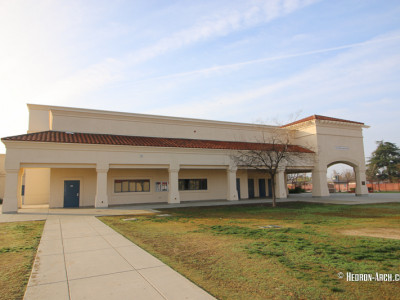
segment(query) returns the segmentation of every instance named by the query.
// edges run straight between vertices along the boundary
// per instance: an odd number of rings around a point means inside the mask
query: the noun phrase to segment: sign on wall
[[[157,192],[161,192],[168,191],[168,182],[164,181],[165,182],[155,182],[155,191]]]

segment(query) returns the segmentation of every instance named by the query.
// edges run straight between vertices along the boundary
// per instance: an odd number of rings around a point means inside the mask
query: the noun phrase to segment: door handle
[[[77,193],[77,197],[79,197],[79,193]]]

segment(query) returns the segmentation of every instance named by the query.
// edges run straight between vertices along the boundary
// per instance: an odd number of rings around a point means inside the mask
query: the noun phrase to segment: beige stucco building
[[[159,202],[178,203],[182,201],[213,200],[235,200],[269,196],[271,192],[271,180],[264,174],[252,169],[235,165],[233,157],[235,152],[262,147],[261,140],[268,141],[268,136],[277,133],[290,133],[293,151],[303,154],[290,165],[282,165],[275,178],[277,198],[287,198],[286,174],[292,172],[313,172],[313,196],[329,196],[326,175],[328,166],[338,163],[345,163],[354,167],[357,179],[356,195],[367,195],[362,129],[367,127],[362,123],[320,116],[313,116],[281,127],[128,113],[28,104],[29,114],[29,128],[27,134],[3,138],[6,149],[4,168],[5,186],[3,212],[16,212],[21,205],[47,204],[51,207],[105,207],[112,205]],[[24,185],[24,196],[20,195]]]
[[[4,167],[5,159],[5,154],[0,154],[0,199],[2,199],[4,198],[5,182],[5,165]]]

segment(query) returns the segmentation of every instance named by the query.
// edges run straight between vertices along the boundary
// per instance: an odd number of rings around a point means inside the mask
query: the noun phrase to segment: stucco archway
[[[328,167],[334,164],[341,163],[342,163],[346,164],[354,168],[353,169],[355,174],[356,187],[355,192],[356,196],[368,195],[368,189],[366,183],[366,170],[364,162],[359,162],[355,160],[349,159],[344,160],[340,159],[333,161],[326,166]]]
[[[313,197],[330,196],[329,192],[327,180],[327,170],[329,167],[339,163],[348,165],[353,168],[355,175],[356,186],[355,193],[357,196],[368,195],[368,190],[366,184],[365,166],[364,162],[360,162],[351,158],[338,157],[327,162],[319,162],[319,168],[314,168],[312,177],[313,181]]]
[[[335,193],[351,193],[355,194],[356,184],[355,175],[356,171],[355,164],[344,161],[339,161],[328,164],[327,168],[328,188],[330,194]]]

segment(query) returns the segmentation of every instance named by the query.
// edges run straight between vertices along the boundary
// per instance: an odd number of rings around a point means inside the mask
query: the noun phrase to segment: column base
[[[2,211],[2,214],[18,214],[18,212],[16,211],[12,211],[6,212]]]
[[[96,199],[95,202],[95,208],[108,208],[108,199],[106,199],[102,198],[104,199]]]
[[[179,204],[180,203],[180,199],[179,198],[175,198],[175,197],[171,199],[168,199],[168,204]]]
[[[312,195],[313,198],[320,198],[329,197],[330,195],[330,193],[326,194],[322,194],[322,196],[319,192],[317,195]]]
[[[18,207],[17,202],[18,200],[14,198],[15,199],[3,199],[2,209],[2,213],[5,214],[10,214],[17,213],[18,211]]]

